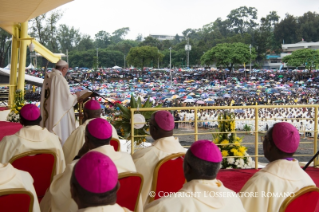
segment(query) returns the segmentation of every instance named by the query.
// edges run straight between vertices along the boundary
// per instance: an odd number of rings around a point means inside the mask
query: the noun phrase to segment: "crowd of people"
[[[84,104],[84,123],[76,128],[73,107],[78,102],[83,102],[81,92],[71,93],[65,77],[68,71],[68,64],[64,61],[59,61],[54,70],[46,75],[42,89],[41,104],[41,111],[35,104],[25,104],[20,111],[20,122],[23,127],[13,135],[5,136],[0,143],[0,189],[8,189],[23,188],[32,193],[34,199],[33,204],[33,212],[39,212],[112,211],[116,212],[131,211],[117,203],[118,190],[121,186],[118,179],[120,174],[125,172],[140,173],[143,177],[140,194],[135,211],[144,211],[148,212],[161,211],[219,211],[254,212],[279,211],[287,196],[282,194],[289,192],[293,194],[303,188],[309,186],[315,186],[314,180],[299,166],[299,162],[293,156],[298,148],[300,140],[300,133],[293,124],[280,119],[285,116],[307,118],[313,118],[314,110],[296,109],[288,110],[284,108],[271,109],[263,109],[259,110],[260,122],[267,132],[263,140],[263,149],[264,155],[270,163],[249,179],[238,194],[223,185],[222,180],[216,178],[221,166],[223,159],[220,149],[214,142],[207,140],[194,141],[188,150],[180,144],[178,137],[173,136],[174,128],[179,126],[175,124],[176,119],[192,119],[192,111],[182,111],[173,115],[168,111],[157,111],[152,114],[149,123],[149,131],[153,141],[151,146],[138,150],[131,155],[126,152],[116,151],[110,140],[118,138],[117,130],[105,119],[101,118],[102,110],[101,103],[97,100],[91,99]],[[9,162],[11,158],[25,152],[34,150],[50,150],[56,153],[56,171],[50,186],[46,191],[43,197],[38,197],[33,185],[33,179],[29,173],[17,169]],[[185,182],[178,191],[178,195],[170,195],[156,200],[152,200],[153,195],[154,173],[156,165],[164,158],[179,153],[183,158],[183,175]],[[204,120],[202,124],[211,126],[205,123],[211,116],[215,117],[219,110],[202,110],[199,114]],[[249,109],[235,111],[237,118],[245,117],[254,120],[254,111]],[[273,122],[262,122],[269,118]],[[234,104],[234,100],[230,100],[229,104]],[[171,186],[170,182],[163,182]],[[277,195],[263,195],[269,193]]]
[[[300,139],[298,130],[291,124],[286,122],[276,123],[268,129],[263,142],[264,155],[269,160],[269,164],[249,179],[238,194],[224,186],[221,179],[216,178],[223,158],[219,148],[212,141],[206,140],[195,141],[188,150],[181,146],[178,138],[173,136],[173,132],[175,125],[173,115],[167,111],[158,111],[153,114],[150,120],[150,134],[154,141],[150,147],[138,150],[132,155],[125,152],[117,152],[110,144],[111,138],[117,138],[116,130],[107,120],[100,118],[101,110],[99,102],[95,100],[90,100],[84,105],[85,123],[80,126],[68,137],[63,146],[58,136],[39,126],[42,118],[40,111],[37,106],[30,104],[24,105],[20,112],[23,128],[14,135],[4,137],[0,143],[0,189],[23,188],[31,192],[34,198],[33,207],[33,212],[46,211],[56,212],[61,211],[115,211],[131,211],[116,203],[117,192],[121,186],[118,180],[119,174],[126,172],[137,172],[143,175],[143,181],[141,193],[136,211],[152,212],[157,211],[222,211],[251,212],[278,211],[286,198],[284,195],[264,195],[264,193],[294,193],[307,186],[315,186],[314,182],[307,173],[302,170],[297,160],[292,157],[298,148]],[[16,169],[8,162],[12,157],[29,150],[53,150],[57,156],[56,174],[40,203],[33,185],[33,180],[29,173]],[[155,165],[164,158],[177,153],[184,154],[183,171],[186,182],[180,189],[177,195],[170,195],[150,202]],[[217,193],[226,195],[211,195]]]

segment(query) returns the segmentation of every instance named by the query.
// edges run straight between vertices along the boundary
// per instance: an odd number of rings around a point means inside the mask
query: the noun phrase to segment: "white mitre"
[[[59,60],[56,64],[56,66],[60,66],[61,67],[66,66],[69,64],[67,62],[63,60]]]

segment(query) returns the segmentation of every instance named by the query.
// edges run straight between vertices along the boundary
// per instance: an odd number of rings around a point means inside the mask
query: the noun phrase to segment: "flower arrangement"
[[[22,91],[20,90],[16,90],[15,96],[15,100],[10,112],[7,117],[7,121],[12,122],[20,122],[20,118],[19,113],[21,109],[24,105],[25,104],[24,97],[22,95]]]
[[[152,103],[148,98],[147,100],[143,105],[139,96],[136,102],[135,98],[134,98],[132,93],[131,97],[130,106],[126,107],[118,103],[115,105],[120,108],[120,113],[119,115],[115,115],[114,120],[112,123],[115,128],[120,130],[121,134],[121,136],[128,140],[131,140],[131,114],[130,109],[133,108],[150,108],[152,107]],[[149,134],[149,128],[148,124],[146,124],[141,128],[139,129],[134,129],[134,135],[137,136],[142,136],[140,137],[134,137],[134,141],[136,145],[138,145],[146,141],[146,136],[150,135]],[[148,123],[152,115],[155,111],[142,111],[139,113],[145,117],[145,122]],[[159,105],[155,107],[158,108],[163,106]]]
[[[218,131],[221,133],[213,134],[213,141],[215,144],[219,144],[219,148],[221,152],[223,157],[232,156],[240,156],[235,158],[233,157],[223,158],[222,165],[222,169],[233,168],[248,168],[252,167],[253,163],[252,159],[247,153],[247,148],[241,145],[243,138],[238,137],[235,132],[235,114],[228,111],[224,111],[218,115]]]

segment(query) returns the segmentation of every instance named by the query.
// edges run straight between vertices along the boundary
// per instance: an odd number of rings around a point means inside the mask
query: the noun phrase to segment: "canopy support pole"
[[[24,96],[24,92],[25,76],[26,58],[27,45],[27,41],[22,39],[29,37],[28,36],[27,32],[28,30],[28,23],[27,21],[23,23],[21,23],[20,36],[20,45],[19,64],[19,73],[18,80],[17,89],[20,89],[22,93],[22,96]]]
[[[16,32],[12,35],[11,54],[11,60],[10,77],[9,96],[9,100],[8,104],[11,109],[14,103],[14,99],[16,90],[17,82],[17,71],[18,53],[19,48],[18,45],[18,41],[17,37],[19,37],[19,31],[15,25],[13,31]]]

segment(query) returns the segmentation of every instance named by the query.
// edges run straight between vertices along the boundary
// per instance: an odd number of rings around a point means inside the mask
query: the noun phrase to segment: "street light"
[[[172,48],[171,47],[169,48],[170,52],[170,73],[171,85],[172,87],[172,79],[171,66],[171,50]]]
[[[97,49],[97,69],[98,67],[98,47]]]
[[[249,47],[250,49],[250,76],[251,74],[251,47],[252,49],[251,43]]]

